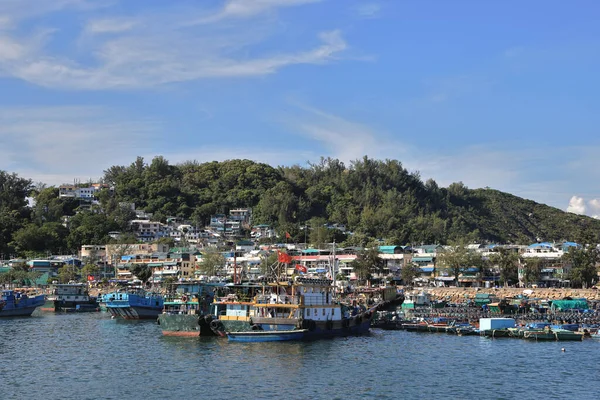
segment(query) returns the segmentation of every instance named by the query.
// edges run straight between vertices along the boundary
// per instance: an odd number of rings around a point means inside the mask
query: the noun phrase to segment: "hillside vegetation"
[[[170,216],[180,217],[200,226],[207,224],[214,213],[226,213],[232,208],[249,207],[253,208],[253,224],[272,224],[280,233],[289,232],[295,241],[304,241],[304,227],[309,228],[311,242],[333,240],[351,245],[365,245],[378,238],[390,244],[444,243],[466,237],[476,241],[525,244],[540,240],[554,241],[575,240],[592,235],[595,242],[600,231],[600,221],[584,216],[580,216],[492,189],[469,189],[459,182],[444,188],[431,179],[423,183],[418,173],[408,171],[396,160],[374,160],[366,157],[346,165],[335,159],[322,159],[319,163],[306,166],[276,167],[247,160],[200,163],[192,161],[172,166],[160,155],[147,164],[140,156],[130,166],[113,166],[104,171],[102,181],[114,186],[114,193],[106,191],[99,194],[100,208],[76,214],[77,202],[58,198],[58,188],[34,186],[30,180],[0,170],[0,251],[3,255],[30,252],[76,251],[82,244],[97,244],[109,241],[107,234],[112,230],[129,231],[132,212],[119,206],[123,202],[130,202],[164,222]],[[347,236],[338,231],[324,228],[325,223],[343,224],[354,234]],[[31,209],[24,199],[28,194],[35,197],[36,205]],[[72,216],[66,229],[61,225],[64,215]]]

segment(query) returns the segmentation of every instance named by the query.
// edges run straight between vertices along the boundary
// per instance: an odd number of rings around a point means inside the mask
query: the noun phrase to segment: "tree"
[[[481,266],[482,260],[480,255],[468,249],[466,244],[463,240],[462,242],[457,242],[438,253],[437,259],[437,263],[454,276],[456,286],[459,286],[459,276],[467,271],[470,267]]]
[[[353,269],[359,281],[367,281],[371,278],[373,274],[381,274],[383,270],[384,264],[383,260],[379,256],[379,252],[377,247],[372,247],[358,253],[357,258],[352,263]]]
[[[584,245],[582,246],[574,246],[570,247],[568,252],[564,254],[564,261],[571,264],[571,268],[569,274],[569,278],[573,284],[577,286],[588,287],[592,286],[594,282],[598,279],[597,271],[597,265],[600,261],[600,250],[597,245]]]
[[[522,267],[523,275],[523,281],[526,286],[530,284],[536,283],[540,280],[541,270],[542,263],[540,259],[535,257],[528,257],[530,258],[525,258]]]
[[[77,276],[74,265],[65,264],[60,269],[59,267],[58,274],[59,282],[62,283],[68,283],[72,281],[76,280]]]
[[[144,263],[137,263],[132,266],[130,270],[131,270],[132,274],[144,284],[146,284],[148,281],[152,276],[153,271],[151,267]]]
[[[225,264],[225,257],[219,252],[215,249],[210,248],[202,252],[199,268],[203,275],[212,276],[216,276],[221,271]]]
[[[412,285],[415,279],[421,275],[421,269],[414,263],[410,262],[402,267],[401,271],[401,275],[404,285]]]
[[[80,273],[81,275],[81,280],[86,281],[87,281],[89,275],[90,276],[96,277],[100,271],[100,269],[97,264],[91,263],[89,263],[83,266]]]
[[[490,257],[490,261],[495,264],[498,268],[500,272],[500,278],[504,286],[508,285],[511,283],[518,281],[518,273],[519,257],[517,253],[509,249],[503,248],[499,248],[496,253],[495,253]]]

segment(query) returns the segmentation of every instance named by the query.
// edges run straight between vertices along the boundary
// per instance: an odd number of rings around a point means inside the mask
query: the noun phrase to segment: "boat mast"
[[[336,259],[336,254],[335,249],[336,251],[336,245],[335,240],[334,238],[333,245],[333,256],[332,254],[333,261],[331,265],[331,276],[333,281],[333,285],[335,289],[336,283],[335,271]]]

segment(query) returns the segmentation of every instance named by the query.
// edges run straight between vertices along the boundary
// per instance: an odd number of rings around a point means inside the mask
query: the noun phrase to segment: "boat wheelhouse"
[[[126,319],[155,319],[162,313],[164,302],[163,296],[157,293],[149,292],[141,288],[130,288],[123,289],[105,296],[107,310],[115,317],[120,317]]]
[[[76,312],[99,311],[99,305],[96,298],[89,295],[87,284],[81,283],[72,283],[68,284],[59,284],[55,285],[52,295],[48,297],[47,301],[42,308],[43,311],[57,311]]]

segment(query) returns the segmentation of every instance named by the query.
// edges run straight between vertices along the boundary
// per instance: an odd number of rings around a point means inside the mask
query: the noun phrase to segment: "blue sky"
[[[600,2],[531,1],[265,0],[0,0],[0,168],[50,185],[97,178],[111,165],[128,165],[139,155],[149,159],[161,154],[173,163],[247,158],[276,165],[305,164],[326,155],[349,162],[365,155],[378,159],[392,158],[445,186],[458,180],[473,188],[487,186],[579,213],[600,216],[600,134],[600,78]]]

